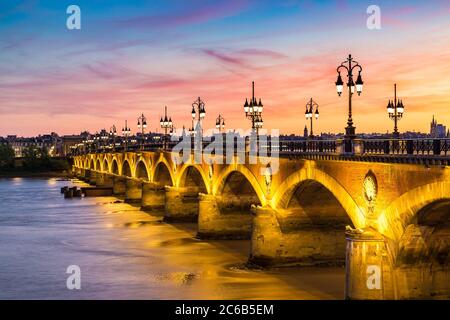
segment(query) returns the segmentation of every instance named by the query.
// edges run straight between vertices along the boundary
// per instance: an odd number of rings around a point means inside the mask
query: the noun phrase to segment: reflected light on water
[[[111,197],[75,199],[68,201],[60,194],[59,187],[67,185],[67,181],[36,179],[0,180],[0,199],[5,209],[1,212],[0,234],[0,299],[46,299],[50,298],[67,299],[278,299],[342,299],[346,271],[342,268],[317,268],[313,269],[291,268],[260,270],[249,269],[245,265],[250,253],[250,242],[245,240],[227,241],[203,241],[195,238],[197,230],[196,224],[170,224],[162,222],[162,212],[148,214],[126,203],[114,203],[118,199]],[[65,286],[67,265],[78,264],[81,269],[83,289],[78,292],[68,291]],[[11,183],[23,183],[24,187],[18,188],[11,197]],[[35,193],[40,197],[29,197]]]

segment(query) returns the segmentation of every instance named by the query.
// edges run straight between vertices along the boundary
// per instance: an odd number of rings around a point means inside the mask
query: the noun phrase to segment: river
[[[148,214],[129,204],[119,202],[113,197],[84,198],[64,199],[60,192],[62,186],[83,183],[48,179],[15,178],[11,179],[0,179],[0,299],[342,299],[344,295],[345,269],[337,267],[303,268],[277,268],[258,270],[245,268],[244,264],[249,255],[250,241],[203,241],[195,238],[195,224],[163,224],[161,214]],[[67,271],[69,265],[78,265],[81,271],[81,290],[70,290],[66,288]]]

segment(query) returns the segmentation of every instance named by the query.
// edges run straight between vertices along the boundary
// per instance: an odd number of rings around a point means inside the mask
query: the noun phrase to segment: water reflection
[[[265,270],[249,269],[244,266],[250,250],[250,241],[202,241],[195,238],[196,226],[192,224],[167,224],[162,222],[162,213],[150,215],[128,204],[118,202],[113,197],[73,199],[64,199],[59,192],[61,186],[68,185],[67,181],[32,179],[15,180],[11,179],[0,179],[0,201],[2,205],[0,218],[0,299],[32,298],[161,299],[328,299],[343,298],[344,268],[286,268]],[[80,265],[82,275],[80,292],[66,289],[66,267],[72,264]]]

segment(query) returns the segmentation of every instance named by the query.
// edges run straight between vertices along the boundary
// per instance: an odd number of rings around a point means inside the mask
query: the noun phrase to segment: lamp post
[[[310,138],[313,138],[313,116],[317,121],[319,117],[319,105],[311,98],[309,102],[306,104],[306,108],[305,115],[306,119],[310,119]],[[316,108],[314,113],[314,107]]]
[[[396,88],[396,84],[394,84],[394,101],[389,100],[387,107],[387,111],[390,119],[394,120],[394,126],[393,137],[397,139],[398,137],[399,139],[398,125],[398,121],[402,118],[404,111],[404,106],[401,100],[397,100]]]
[[[131,130],[127,125],[127,120],[125,120],[125,127],[122,128],[122,134],[125,138],[125,142],[124,151],[127,151],[128,137],[131,132]]]
[[[224,118],[219,113],[219,115],[216,119],[216,128],[218,129],[219,133],[221,133],[223,129],[224,131],[225,125]]]
[[[173,125],[171,117],[168,117],[167,114],[167,106],[165,106],[165,114],[164,118],[161,117],[160,121],[160,125],[163,130],[164,128],[164,133],[163,148],[166,149],[168,144],[167,137],[167,133],[169,128],[172,133]]]
[[[109,133],[111,137],[112,135],[113,143],[113,151],[115,151],[116,143],[116,138],[117,130],[115,125],[114,125],[110,128],[110,132]]]
[[[263,123],[262,117],[263,105],[260,98],[258,103],[254,95],[254,83],[252,80],[252,97],[249,103],[248,99],[247,98],[244,104],[244,109],[246,117],[251,120],[252,124],[252,130],[257,133],[256,134],[258,137],[258,132],[261,127],[262,129]]]
[[[344,84],[341,75],[341,70],[344,69],[347,73],[348,82],[347,83],[349,99],[348,102],[348,118],[345,137],[345,152],[353,152],[353,145],[352,141],[355,137],[355,127],[353,126],[352,113],[352,97],[355,91],[355,87],[359,96],[362,91],[363,85],[362,76],[361,78],[362,67],[349,55],[346,61],[342,62],[340,66],[337,67],[338,77],[336,82],[335,82],[338,95],[341,96],[343,89]],[[358,69],[358,76],[356,82],[354,82],[353,77],[353,73],[354,69]]]
[[[202,132],[202,120],[205,118],[206,114],[205,104],[201,99],[199,96],[198,99],[193,102],[192,107],[191,113],[192,119],[192,127],[190,131],[191,131],[193,136],[195,131],[194,125],[194,121],[196,117],[201,131],[199,132]]]
[[[138,117],[138,121],[137,125],[141,130],[141,150],[143,150],[144,146],[144,131],[147,126],[147,121],[144,115],[142,113],[140,117]]]

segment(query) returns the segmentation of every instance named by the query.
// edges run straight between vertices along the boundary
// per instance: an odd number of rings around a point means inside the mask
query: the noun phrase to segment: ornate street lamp
[[[263,124],[262,115],[263,109],[263,105],[260,98],[258,103],[254,95],[254,83],[252,80],[252,97],[249,102],[247,98],[244,104],[244,109],[246,117],[251,120],[252,124],[252,130],[256,132],[256,136],[257,135],[260,128],[262,128]]]
[[[216,128],[218,129],[219,133],[221,133],[223,129],[224,131],[225,125],[224,119],[219,113],[219,115],[216,119]]]
[[[402,118],[404,111],[404,106],[401,100],[397,100],[396,88],[396,84],[394,84],[394,101],[389,100],[387,107],[387,111],[390,119],[394,120],[394,126],[393,137],[395,138],[399,138],[398,126],[397,125],[398,121]]]
[[[144,135],[145,129],[147,126],[147,121],[144,115],[142,113],[140,117],[138,117],[138,121],[137,125],[141,130],[141,150],[143,150],[144,146]]]
[[[168,131],[170,128],[170,133],[171,133],[173,129],[173,125],[171,117],[168,117],[167,114],[167,106],[165,106],[165,114],[164,118],[161,117],[160,121],[160,125],[162,129],[164,129],[165,134],[164,132],[163,148],[166,149],[168,145]]]
[[[205,118],[206,114],[205,103],[198,96],[198,98],[192,105],[191,115],[192,117],[192,128],[188,131],[191,131],[192,135],[193,135],[195,131],[194,122],[195,118],[197,117],[198,124],[200,125],[200,130],[202,130],[202,120]]]
[[[313,138],[313,119],[314,117],[317,121],[319,117],[319,105],[311,98],[309,102],[306,104],[306,108],[305,115],[306,119],[310,119],[310,138]],[[314,106],[315,108],[315,113],[314,110]]]
[[[353,152],[352,140],[355,138],[355,127],[353,126],[352,113],[352,97],[355,91],[360,95],[362,91],[363,87],[363,83],[361,75],[362,67],[349,55],[347,59],[337,68],[338,76],[337,81],[335,82],[338,95],[341,96],[343,91],[344,84],[341,75],[341,70],[344,69],[347,73],[348,83],[347,81],[348,93],[349,97],[348,104],[349,108],[348,113],[348,118],[345,137],[345,152]],[[356,82],[354,82],[353,77],[353,71],[358,68],[358,76]]]
[[[127,120],[125,120],[125,127],[122,128],[122,134],[125,138],[125,142],[124,151],[128,150],[127,149],[128,139],[129,134],[130,136],[131,130],[127,125]]]

